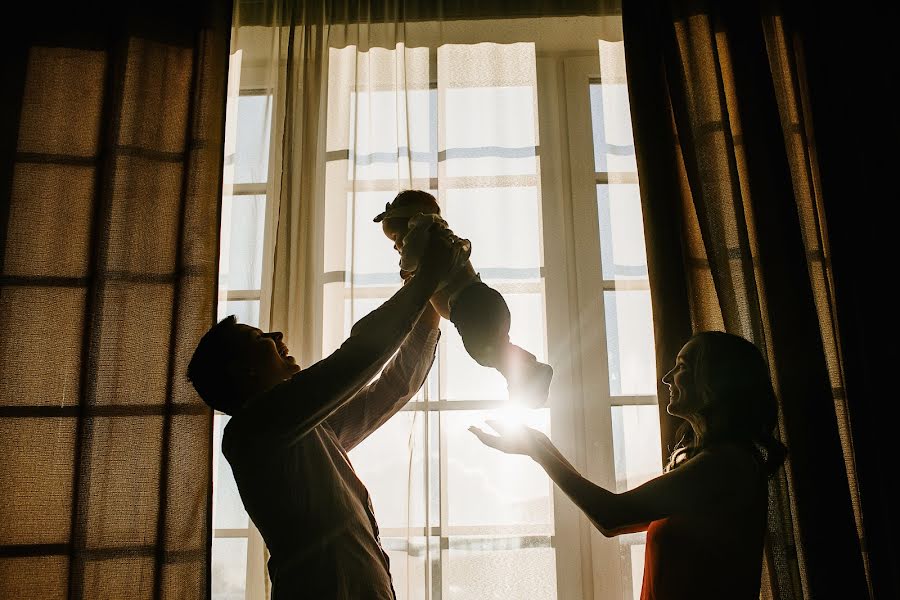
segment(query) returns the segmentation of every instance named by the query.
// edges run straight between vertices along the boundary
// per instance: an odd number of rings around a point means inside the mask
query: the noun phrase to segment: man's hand
[[[426,304],[422,314],[419,318],[419,323],[428,323],[432,329],[439,329],[441,317],[440,315],[430,302]]]
[[[460,255],[465,249],[468,242],[457,237],[448,229],[435,224],[430,229],[430,236],[421,259],[416,274],[424,275],[436,282],[442,281],[458,263]]]

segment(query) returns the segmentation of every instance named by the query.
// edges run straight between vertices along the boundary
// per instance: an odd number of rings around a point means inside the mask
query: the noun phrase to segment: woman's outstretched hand
[[[472,426],[468,429],[484,444],[509,454],[521,454],[534,458],[541,450],[549,445],[550,441],[544,433],[522,425],[513,425],[494,420],[489,420],[485,422],[500,435],[495,435],[488,433],[477,427]]]

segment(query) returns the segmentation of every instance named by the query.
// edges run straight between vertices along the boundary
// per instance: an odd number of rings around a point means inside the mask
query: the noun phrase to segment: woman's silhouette
[[[759,599],[762,556],[767,514],[767,479],[782,465],[786,448],[772,435],[777,419],[776,400],[766,364],[757,347],[739,336],[718,332],[702,332],[690,339],[679,352],[674,368],[662,378],[670,390],[667,412],[684,420],[682,439],[672,453],[664,474],[620,495],[599,487],[582,477],[542,433],[532,429],[488,422],[500,435],[494,436],[472,426],[471,430],[484,443],[507,453],[526,454],[534,459],[606,537],[647,530],[642,600]]]

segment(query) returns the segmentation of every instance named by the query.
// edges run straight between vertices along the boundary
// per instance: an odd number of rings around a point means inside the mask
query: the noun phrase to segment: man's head
[[[213,326],[201,339],[188,366],[187,376],[205,403],[215,409],[228,414],[234,414],[251,398],[289,378],[300,369],[293,357],[288,354],[288,349],[282,342],[282,332],[264,333],[257,328],[238,323],[235,316],[231,315]]]

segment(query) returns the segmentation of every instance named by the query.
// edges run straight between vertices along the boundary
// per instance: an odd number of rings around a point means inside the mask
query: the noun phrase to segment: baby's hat
[[[394,202],[387,202],[385,206],[385,210],[373,219],[374,222],[380,222],[387,218],[408,218],[420,213],[429,214],[440,214],[440,209],[433,197],[426,192],[422,192],[417,190],[407,190],[402,192],[395,197]],[[428,204],[433,204],[434,210],[424,210],[422,199],[415,197],[425,195],[429,201]]]
[[[380,222],[387,218],[408,218],[414,215],[422,212],[421,207],[417,207],[414,205],[410,205],[398,207],[393,207],[391,202],[387,202],[384,211],[376,216],[373,220],[375,223]]]

